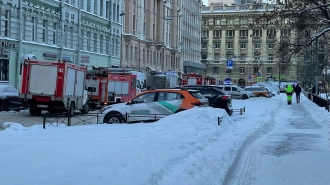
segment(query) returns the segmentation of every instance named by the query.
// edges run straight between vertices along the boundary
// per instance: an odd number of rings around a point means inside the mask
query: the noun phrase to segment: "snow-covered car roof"
[[[8,85],[0,84],[0,92],[4,92],[4,89],[8,87],[16,89],[17,93],[19,92],[16,88],[10,85]]]

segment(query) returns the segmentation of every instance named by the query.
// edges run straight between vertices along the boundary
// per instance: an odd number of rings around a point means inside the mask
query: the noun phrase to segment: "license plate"
[[[37,105],[37,107],[44,108],[48,108],[48,105]]]

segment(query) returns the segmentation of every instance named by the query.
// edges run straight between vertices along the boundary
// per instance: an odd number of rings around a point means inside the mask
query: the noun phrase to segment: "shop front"
[[[0,40],[0,84],[5,84],[15,86],[15,84],[16,76],[15,71],[17,63],[16,64],[17,52],[17,42],[13,41]]]

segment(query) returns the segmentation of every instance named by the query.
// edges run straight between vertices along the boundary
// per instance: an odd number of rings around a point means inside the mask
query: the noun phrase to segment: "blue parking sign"
[[[232,60],[228,60],[227,59],[226,64],[227,69],[233,69],[234,61]]]

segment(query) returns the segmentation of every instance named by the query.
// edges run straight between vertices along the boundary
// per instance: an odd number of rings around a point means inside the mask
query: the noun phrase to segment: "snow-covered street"
[[[49,126],[44,131],[41,125],[36,125],[29,127],[23,127],[19,124],[5,122],[3,126],[4,130],[0,132],[0,174],[1,184],[12,185],[28,184],[35,185],[97,184],[126,185],[152,184],[165,185],[180,185],[259,184],[330,184],[330,178],[326,175],[326,171],[330,166],[330,128],[329,123],[330,113],[315,104],[302,95],[301,104],[286,105],[286,96],[282,94],[271,98],[255,98],[247,100],[233,100],[233,108],[246,108],[246,112],[241,115],[237,113],[230,117],[222,110],[210,108],[196,108],[173,115],[154,123],[73,126],[69,127],[64,126],[58,127]],[[219,126],[217,121],[217,116],[223,116],[223,120]]]

